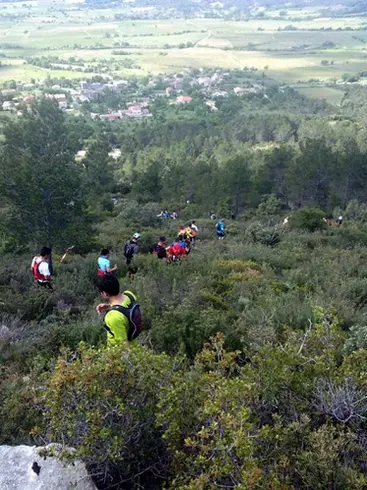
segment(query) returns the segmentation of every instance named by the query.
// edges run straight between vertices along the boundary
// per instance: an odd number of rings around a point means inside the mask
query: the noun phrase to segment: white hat
[[[134,233],[133,238],[138,239],[142,238],[140,237],[142,236],[138,233]]]

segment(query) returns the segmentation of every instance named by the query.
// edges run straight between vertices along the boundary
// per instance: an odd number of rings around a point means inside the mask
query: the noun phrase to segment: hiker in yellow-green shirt
[[[104,315],[104,325],[107,331],[107,345],[115,345],[121,342],[130,341],[134,340],[141,332],[142,328],[142,319],[139,306],[135,295],[129,291],[120,292],[120,287],[118,279],[113,274],[107,274],[99,280],[99,288],[102,295],[108,302],[108,304],[99,304],[96,309],[99,314]]]

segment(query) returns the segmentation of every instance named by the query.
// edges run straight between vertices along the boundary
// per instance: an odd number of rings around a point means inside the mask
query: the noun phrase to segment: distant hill
[[[131,6],[142,7],[146,6],[172,8],[183,11],[194,11],[222,5],[222,8],[236,8],[240,10],[246,10],[250,7],[258,6],[271,7],[284,7],[288,8],[295,7],[324,6],[335,5],[335,0],[246,0],[135,0],[130,3]],[[351,0],[339,0],[338,5],[347,7],[356,12],[363,12],[367,11],[367,1],[363,0],[359,1]],[[85,3],[92,4],[117,5],[116,0],[85,0]]]

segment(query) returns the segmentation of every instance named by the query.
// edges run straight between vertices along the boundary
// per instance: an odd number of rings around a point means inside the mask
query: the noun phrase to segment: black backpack
[[[125,291],[123,294],[129,298],[131,303],[129,307],[125,307],[121,305],[113,305],[107,310],[106,314],[110,311],[114,310],[119,312],[127,318],[129,322],[129,326],[127,335],[128,337],[128,341],[132,341],[139,336],[143,329],[143,324],[142,317],[139,304],[137,304],[133,296],[129,292]],[[109,328],[106,324],[104,324],[105,328],[113,335],[113,334]]]
[[[132,259],[134,254],[134,244],[130,243],[132,242],[127,242],[124,247],[124,255],[126,259]]]

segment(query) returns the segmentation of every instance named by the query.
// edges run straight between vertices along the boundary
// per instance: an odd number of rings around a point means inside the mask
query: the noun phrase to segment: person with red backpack
[[[185,246],[185,242],[180,239],[182,238],[176,237],[175,240],[168,249],[168,253],[170,261],[172,262],[176,262],[181,260],[181,258],[187,255],[187,252]]]
[[[51,274],[49,266],[49,260],[52,252],[51,248],[47,247],[42,247],[41,251],[39,256],[35,256],[32,261],[31,265],[31,269],[33,277],[37,284],[44,287],[52,290],[53,288],[51,283],[52,277],[51,279]]]
[[[142,318],[139,305],[138,306],[136,296],[130,291],[125,291],[120,294],[120,285],[118,279],[112,274],[107,274],[99,280],[99,289],[102,295],[108,302],[108,304],[99,304],[96,308],[98,313],[104,316],[104,325],[107,331],[107,345],[113,346],[123,342],[135,340],[142,331]]]

